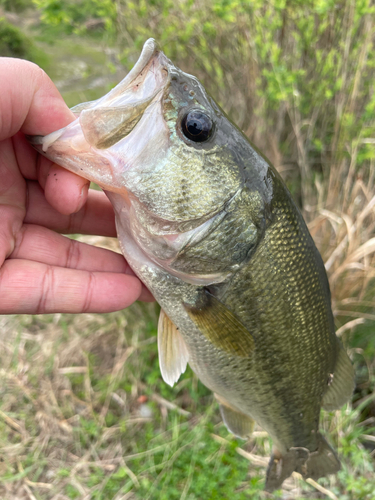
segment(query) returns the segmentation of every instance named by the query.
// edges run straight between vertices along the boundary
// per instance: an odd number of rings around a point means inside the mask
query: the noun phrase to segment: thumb
[[[2,76],[0,80],[0,141],[14,135],[20,130],[26,134],[35,135],[44,135],[65,126],[75,118],[73,114],[66,105],[54,84],[43,70],[33,63],[28,61],[11,58],[0,58],[0,72]]]

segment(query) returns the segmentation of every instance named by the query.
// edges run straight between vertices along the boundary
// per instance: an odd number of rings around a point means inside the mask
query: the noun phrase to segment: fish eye
[[[211,118],[206,114],[198,110],[194,110],[187,113],[182,120],[181,125],[183,134],[189,139],[195,142],[203,142],[209,139],[211,135],[213,128],[213,124]]]

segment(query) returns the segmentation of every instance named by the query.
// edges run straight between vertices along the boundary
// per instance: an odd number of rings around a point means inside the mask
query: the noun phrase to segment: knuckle
[[[89,312],[92,302],[93,294],[95,286],[95,275],[93,272],[89,272],[88,280],[84,302],[82,308],[82,312]]]
[[[14,242],[12,251],[9,253],[9,257],[13,258],[17,258],[18,254],[19,254],[20,250],[24,243],[27,230],[27,228],[24,224],[19,230],[14,232],[13,235],[13,240]]]
[[[81,258],[81,251],[80,246],[78,242],[72,239],[69,239],[68,250],[67,248],[66,267],[69,268],[73,268],[73,269],[77,268],[80,262]]]
[[[50,307],[53,302],[53,294],[55,282],[54,269],[52,266],[46,266],[46,268],[41,281],[40,297],[36,309],[36,314],[42,314],[47,312],[52,307]]]

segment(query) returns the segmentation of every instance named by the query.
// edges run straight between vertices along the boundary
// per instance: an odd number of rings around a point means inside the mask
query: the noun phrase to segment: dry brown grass
[[[374,320],[375,316],[364,313],[359,317],[358,312],[345,310],[351,305],[355,308],[362,306],[369,310],[374,309],[375,301],[372,302],[375,272],[375,239],[374,235],[375,221],[375,211],[374,180],[372,175],[359,171],[351,185],[345,187],[344,194],[341,190],[329,194],[329,198],[326,202],[318,201],[316,209],[316,215],[309,225],[310,232],[313,236],[323,258],[330,282],[334,314],[338,316],[352,317],[364,320]]]

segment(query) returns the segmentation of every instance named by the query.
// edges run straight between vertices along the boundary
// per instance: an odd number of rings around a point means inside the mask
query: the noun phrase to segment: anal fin
[[[334,372],[322,400],[322,405],[323,409],[330,411],[338,409],[349,400],[353,393],[355,384],[354,380],[355,376],[354,370],[351,362],[340,342],[338,354]]]
[[[159,363],[162,376],[164,380],[168,385],[173,386],[178,380],[181,374],[185,372],[189,356],[188,348],[181,334],[175,325],[166,314],[162,308],[161,310],[158,325],[158,343]]]
[[[254,421],[249,417],[235,408],[219,395],[215,394],[215,396],[220,405],[220,410],[222,418],[228,430],[236,436],[241,438],[246,439],[252,434],[254,426]]]

